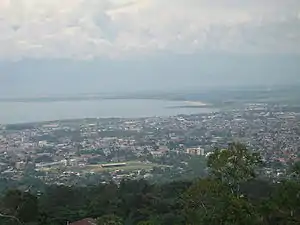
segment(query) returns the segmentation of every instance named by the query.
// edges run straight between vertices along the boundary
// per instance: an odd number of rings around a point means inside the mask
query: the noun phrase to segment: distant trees
[[[241,225],[296,225],[300,224],[300,197],[299,164],[297,163],[290,169],[291,176],[279,183],[275,183],[260,179],[258,175],[262,161],[260,155],[248,150],[245,146],[238,143],[232,143],[225,149],[217,149],[207,158],[208,175],[204,178],[199,178],[192,181],[180,181],[157,184],[151,184],[144,180],[124,180],[118,185],[111,183],[85,187],[48,186],[39,197],[29,193],[16,190],[7,191],[1,198],[0,205],[0,225],[16,225],[20,224],[29,225],[59,225],[64,224],[68,221],[76,221],[85,218],[96,218],[99,225],[188,225]],[[191,164],[195,167],[196,173],[204,162],[199,158],[198,162],[196,157]],[[201,165],[198,169],[197,162]]]
[[[291,166],[290,171],[292,177],[295,178],[300,179],[300,161],[297,162],[293,165]]]

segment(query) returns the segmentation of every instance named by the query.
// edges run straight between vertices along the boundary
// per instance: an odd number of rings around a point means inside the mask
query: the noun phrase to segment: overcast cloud
[[[5,60],[25,58],[73,58],[86,59],[98,57],[121,57],[147,55],[160,51],[179,53],[220,51],[240,53],[300,53],[300,0],[295,0],[0,0],[0,59]]]

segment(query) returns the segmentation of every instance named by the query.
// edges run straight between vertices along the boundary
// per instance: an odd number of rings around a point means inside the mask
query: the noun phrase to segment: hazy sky
[[[182,84],[196,86],[195,82],[208,85],[232,81],[238,83],[251,81],[255,83],[268,82],[278,82],[300,78],[300,68],[297,64],[300,51],[300,0],[295,0],[0,0],[0,88],[4,94],[22,90],[25,92],[34,91],[41,93],[52,85],[57,85],[57,89],[88,90],[104,89],[109,90],[130,89],[134,87],[145,88],[150,85],[165,88]],[[189,55],[182,58],[181,54]]]

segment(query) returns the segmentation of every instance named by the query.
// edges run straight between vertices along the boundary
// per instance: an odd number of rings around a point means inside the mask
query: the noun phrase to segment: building
[[[26,162],[22,161],[18,162],[15,163],[15,168],[19,170],[24,170],[26,166]]]
[[[39,141],[38,144],[39,147],[46,147],[48,144],[46,140],[42,140],[44,141]]]
[[[109,164],[102,164],[101,167],[104,168],[120,167],[126,166],[126,163],[111,163]]]
[[[67,225],[97,225],[97,224],[96,220],[89,218],[87,218],[85,219],[71,223],[67,223]]]
[[[187,154],[194,155],[204,156],[205,155],[204,151],[205,150],[199,147],[197,148],[187,148],[186,151]]]

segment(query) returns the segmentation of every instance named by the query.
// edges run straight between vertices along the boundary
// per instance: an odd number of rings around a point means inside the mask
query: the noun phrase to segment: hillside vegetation
[[[202,225],[253,225],[257,224],[276,225],[300,225],[300,164],[296,164],[291,168],[289,176],[279,182],[262,179],[260,173],[263,163],[259,154],[250,151],[242,144],[235,143],[229,145],[227,149],[217,149],[209,157],[207,162],[208,172],[208,177],[190,181],[179,181],[161,184],[151,184],[144,180],[124,180],[118,185],[113,183],[84,187],[48,186],[44,192],[37,195],[17,190],[10,190],[3,194],[0,204],[0,225],[15,225],[19,224],[30,225],[62,225],[85,218],[96,218],[99,225],[136,225]]]

